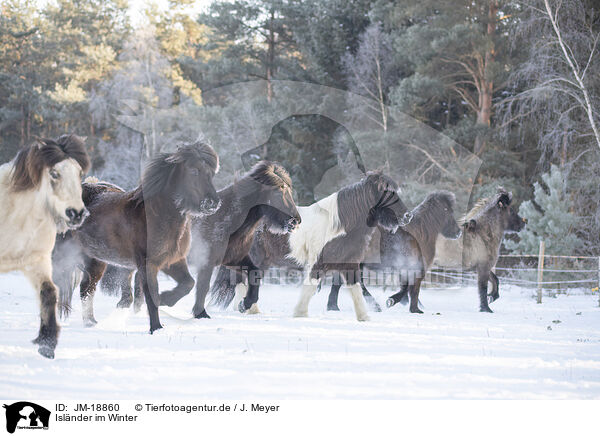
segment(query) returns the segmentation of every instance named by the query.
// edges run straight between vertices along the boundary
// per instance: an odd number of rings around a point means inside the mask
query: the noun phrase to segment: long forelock
[[[292,189],[292,184],[291,177],[284,167],[276,163],[267,161],[260,161],[252,167],[248,174],[248,176],[262,184],[275,187]]]
[[[38,186],[42,178],[43,170],[54,166],[60,162],[67,159],[73,159],[80,167],[86,173],[90,166],[90,161],[84,144],[84,140],[76,135],[63,135],[55,139],[40,139],[35,143],[20,151],[14,160],[11,178],[11,185],[15,191],[21,191],[33,188]]]

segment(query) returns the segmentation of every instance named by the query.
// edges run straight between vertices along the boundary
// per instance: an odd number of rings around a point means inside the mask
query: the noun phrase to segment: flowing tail
[[[209,303],[211,305],[215,305],[223,309],[227,308],[235,296],[235,288],[237,284],[241,283],[243,278],[241,271],[233,271],[224,266],[220,266],[216,277],[209,291],[211,296]]]
[[[70,231],[63,235],[57,235],[54,249],[52,254],[53,274],[53,282],[59,287],[59,295],[58,308],[59,314],[62,319],[66,319],[70,314],[73,291],[79,284],[83,274],[80,268],[82,257],[78,244],[73,240]]]

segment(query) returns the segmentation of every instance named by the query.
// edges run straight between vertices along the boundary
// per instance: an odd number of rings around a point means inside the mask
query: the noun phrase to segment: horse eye
[[[54,180],[59,179],[60,175],[59,174],[56,170],[52,169],[51,171],[50,169],[50,175]]]

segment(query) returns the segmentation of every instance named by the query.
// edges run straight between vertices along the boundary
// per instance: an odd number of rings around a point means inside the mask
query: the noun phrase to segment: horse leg
[[[294,310],[294,317],[308,317],[308,305],[312,297],[316,292],[317,286],[310,283],[303,284],[300,298]]]
[[[368,290],[364,282],[363,265],[361,264],[361,268],[360,285],[362,289],[362,293],[364,298],[368,305],[372,307],[375,312],[381,312],[382,310],[380,306],[372,295]]]
[[[144,295],[143,288],[141,280],[141,275],[136,271],[134,279],[134,312],[137,313],[141,310],[141,307],[145,300]]]
[[[478,268],[478,288],[480,300],[480,312],[484,312],[493,313],[489,306],[488,301],[488,281],[490,278],[490,273],[491,271],[487,268]]]
[[[330,293],[328,298],[327,309],[329,311],[339,311],[338,302],[339,292],[341,285],[341,277],[338,272],[334,272],[332,276],[332,284]]]
[[[39,293],[40,309],[40,326],[38,336],[32,342],[38,345],[38,351],[42,356],[50,359],[54,359],[54,351],[56,347],[60,328],[57,322],[56,312],[57,306],[58,289],[51,280],[52,274],[51,260],[49,259],[41,264],[38,270],[24,272],[30,282]]]
[[[162,292],[160,295],[160,304],[172,307],[182,298],[189,293],[195,284],[194,280],[189,271],[186,259],[184,258],[163,269],[162,271],[177,281],[177,286],[169,291]]]
[[[212,266],[203,266],[198,269],[198,273],[196,283],[196,290],[195,303],[193,307],[193,314],[195,318],[211,318],[206,312],[205,307],[206,294],[207,295],[210,285],[210,280],[212,273]]]
[[[82,314],[84,327],[91,327],[97,324],[93,312],[93,301],[97,285],[105,271],[107,264],[96,259],[87,257],[84,261],[84,276],[80,285],[80,294],[82,306]]]
[[[492,303],[493,302],[499,298],[499,280],[498,278],[493,271],[490,271],[490,277],[489,282],[490,282],[492,286],[492,290],[490,294],[488,296],[488,303]]]
[[[159,270],[157,266],[151,264],[147,265],[145,260],[138,264],[138,272],[140,276],[139,280],[144,294],[149,316],[150,324],[150,334],[163,327],[160,322],[158,311],[159,299],[160,301],[157,275]]]
[[[255,266],[248,257],[244,261],[244,265],[248,267],[248,289],[245,297],[240,302],[238,308],[241,313],[257,314],[260,313],[257,303],[259,297],[260,281],[262,278],[262,271]]]
[[[409,286],[409,290],[408,290],[410,298],[410,309],[409,309],[411,313],[418,313],[422,314],[424,312],[418,308],[418,298],[420,290],[420,287],[422,280],[421,278],[415,278],[414,284]]]
[[[358,321],[369,321],[369,317],[367,311],[360,284],[357,279],[359,279],[360,270],[356,269],[358,270],[346,272],[345,275],[346,283],[349,288],[352,299],[354,306],[356,316]]]
[[[409,285],[407,284],[403,284],[400,291],[396,293],[389,297],[386,301],[386,305],[388,308],[392,307],[399,302],[405,305],[407,302],[409,291]]]
[[[120,279],[121,298],[117,304],[117,308],[129,308],[133,301],[133,296],[132,291],[131,280],[133,275],[133,271],[123,270],[122,275]]]

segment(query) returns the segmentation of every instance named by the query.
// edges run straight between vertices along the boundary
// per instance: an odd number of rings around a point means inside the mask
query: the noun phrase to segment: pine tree
[[[520,253],[527,254],[536,253],[538,249],[540,240],[545,241],[546,253],[555,255],[576,253],[584,247],[585,243],[575,233],[578,223],[578,219],[571,209],[570,196],[566,186],[566,174],[558,167],[553,164],[549,172],[541,175],[543,184],[536,182],[534,186],[534,199],[523,202],[519,209],[519,214],[528,220],[527,226],[518,234],[519,241],[506,240],[505,245],[507,249]]]

